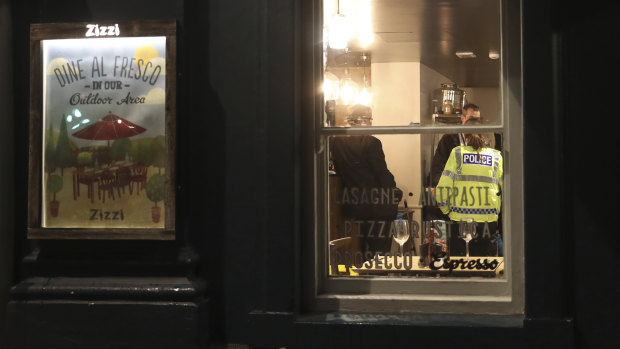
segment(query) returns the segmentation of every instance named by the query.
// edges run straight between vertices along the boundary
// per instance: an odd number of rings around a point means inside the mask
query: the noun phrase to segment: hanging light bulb
[[[346,48],[350,35],[350,26],[347,18],[344,14],[340,12],[340,1],[338,1],[337,9],[335,14],[331,17],[329,27],[329,44],[330,48],[335,49],[342,49]]]
[[[340,87],[341,93],[341,99],[344,105],[350,105],[357,99],[358,93],[358,85],[350,78],[345,78],[342,82]]]
[[[366,74],[366,72],[364,72],[363,79],[364,86],[362,90],[359,94],[357,100],[357,104],[362,104],[367,106],[371,106],[370,105],[372,101],[372,93],[370,87],[369,80]]]
[[[330,48],[335,49],[343,49],[347,47],[348,39],[348,25],[346,17],[343,14],[337,13],[332,16],[330,25],[329,36],[329,44]]]
[[[350,105],[357,100],[359,92],[359,88],[358,84],[353,81],[349,73],[348,68],[345,68],[345,75],[340,83],[340,99],[344,105]]]
[[[370,87],[370,82],[368,76],[366,72],[366,61],[368,57],[364,53],[362,57],[364,61],[364,71],[362,79],[363,80],[363,84],[364,86],[362,90],[359,94],[357,100],[356,104],[362,104],[368,106],[370,106],[372,99],[372,95]]]

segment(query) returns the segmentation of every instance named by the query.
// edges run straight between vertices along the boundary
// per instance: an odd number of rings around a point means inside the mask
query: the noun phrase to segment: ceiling
[[[500,35],[499,0],[371,0],[372,27],[375,34],[373,43],[364,51],[369,52],[373,63],[386,62],[418,61],[451,79],[461,87],[499,87],[500,60],[489,58],[489,51],[500,52]],[[456,56],[456,51],[473,51],[477,57],[472,59],[461,59]],[[362,49],[351,46],[351,51],[357,51]]]

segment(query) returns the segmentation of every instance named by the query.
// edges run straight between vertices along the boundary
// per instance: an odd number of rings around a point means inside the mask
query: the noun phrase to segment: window
[[[310,306],[315,309],[336,310],[483,313],[522,313],[524,305],[520,137],[520,52],[519,3],[510,1],[418,1],[322,0],[322,22],[314,24],[322,30],[323,46],[315,51],[315,57],[322,56],[316,86],[318,111],[314,113],[315,139],[313,152],[314,184],[314,238]],[[473,149],[474,137],[483,140],[482,146]]]

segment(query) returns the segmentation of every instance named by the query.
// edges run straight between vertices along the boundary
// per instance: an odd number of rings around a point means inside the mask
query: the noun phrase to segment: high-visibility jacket
[[[477,151],[470,146],[460,146],[453,148],[437,186],[435,190],[435,197],[438,205],[444,214],[448,214],[451,220],[458,221],[472,219],[476,222],[492,222],[497,221],[501,206],[501,193],[503,170],[503,160],[500,152],[491,148],[483,148]]]

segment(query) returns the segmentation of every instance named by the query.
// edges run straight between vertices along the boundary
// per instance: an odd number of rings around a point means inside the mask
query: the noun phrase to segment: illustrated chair
[[[74,201],[80,196],[80,187],[83,183],[87,188],[87,196],[91,201],[91,203],[94,202],[94,184],[98,181],[97,176],[92,173],[87,173],[82,169],[78,169],[75,173],[76,187],[74,191]]]
[[[121,196],[121,189],[123,194],[125,194],[125,187],[129,187],[129,193],[132,194],[131,177],[131,170],[127,167],[120,167],[116,172],[116,183],[117,193],[120,198]]]
[[[137,194],[141,193],[140,192],[140,188],[144,190],[146,187],[147,173],[147,166],[143,164],[137,164],[132,167],[132,173],[130,179],[130,188],[133,188],[133,184],[136,183],[137,185]]]
[[[116,176],[112,172],[108,171],[104,171],[99,177],[98,192],[98,199],[105,203],[106,194],[114,200],[115,199],[114,194],[114,190],[116,187]],[[103,196],[101,195],[103,191]]]

